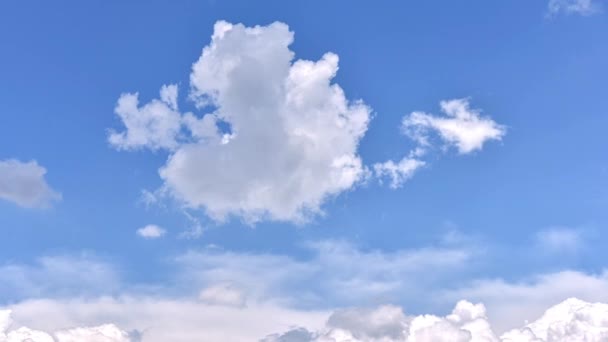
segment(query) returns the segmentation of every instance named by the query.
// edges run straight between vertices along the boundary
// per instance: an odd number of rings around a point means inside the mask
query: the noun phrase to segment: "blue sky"
[[[492,280],[510,289],[524,287],[539,306],[522,309],[531,321],[549,307],[573,295],[587,301],[606,301],[606,277],[608,206],[608,165],[605,128],[608,124],[604,103],[608,95],[608,26],[603,1],[555,0],[489,2],[480,0],[463,3],[434,1],[375,4],[367,2],[198,1],[64,2],[7,2],[0,5],[0,79],[0,178],[1,281],[9,286],[0,291],[0,305],[12,307],[21,322],[45,330],[107,322],[69,320],[41,323],[26,314],[22,304],[39,298],[54,301],[58,312],[67,298],[133,297],[202,302],[227,291],[230,303],[274,303],[283,310],[320,313],[338,308],[390,304],[399,305],[408,313],[446,314],[459,299],[485,302],[491,323],[504,330],[521,320],[501,311],[501,302],[484,287]],[[211,137],[186,121],[188,111],[197,125],[205,114],[219,122],[220,135]],[[396,172],[403,182],[392,187],[385,162],[409,161],[425,164]],[[146,103],[157,103],[148,114],[166,117],[157,130],[140,124]],[[126,108],[120,117],[119,100],[137,92],[140,107]],[[468,119],[442,112],[440,102],[450,100]],[[569,287],[549,280],[571,276],[591,285]],[[116,323],[132,330],[147,324],[116,318]],[[142,236],[137,229],[154,224],[159,236]],[[179,91],[156,102],[162,85]],[[317,316],[309,322],[289,322],[289,326],[315,327]],[[273,43],[290,37],[293,32],[293,42],[275,50]],[[239,72],[224,72],[235,55]],[[336,95],[324,80],[342,88],[345,96]],[[261,59],[260,72],[246,56]],[[351,285],[352,296],[343,294],[345,284]],[[290,270],[284,277],[269,269]],[[212,57],[200,57],[205,46]],[[177,122],[177,132],[165,128]],[[395,267],[385,270],[377,262]],[[256,273],[269,278],[252,279]]]

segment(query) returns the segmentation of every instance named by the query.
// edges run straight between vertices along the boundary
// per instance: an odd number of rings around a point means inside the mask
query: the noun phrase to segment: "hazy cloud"
[[[7,200],[23,207],[33,208],[48,207],[54,202],[61,199],[61,194],[52,189],[47,183],[45,179],[46,169],[38,164],[35,160],[27,162],[22,162],[15,159],[9,159],[7,160],[0,160],[0,199]]]

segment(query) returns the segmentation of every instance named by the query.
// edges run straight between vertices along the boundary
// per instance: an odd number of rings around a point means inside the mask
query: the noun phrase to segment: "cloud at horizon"
[[[454,275],[486,258],[483,254],[475,254],[475,244],[426,247],[390,252],[365,249],[340,241],[318,241],[306,245],[313,254],[309,258],[299,259],[279,254],[237,252],[210,247],[177,255],[169,265],[175,270],[174,276],[163,284],[130,284],[110,263],[88,256],[46,257],[36,266],[13,264],[0,268],[1,281],[21,287],[18,301],[5,306],[15,323],[3,328],[10,332],[22,326],[45,332],[48,336],[77,327],[95,327],[108,324],[129,336],[141,336],[143,341],[187,341],[198,338],[242,341],[267,337],[267,341],[288,341],[285,336],[308,336],[308,341],[336,341],[348,337],[358,341],[407,340],[409,335],[426,334],[430,336],[458,336],[464,341],[480,334],[511,341],[504,336],[537,336],[542,341],[563,341],[548,338],[546,325],[557,332],[579,334],[586,328],[604,334],[608,327],[597,326],[605,313],[604,306],[571,301],[552,311],[561,312],[558,325],[546,323],[554,314],[535,325],[531,335],[522,323],[526,320],[532,322],[551,306],[569,297],[577,297],[589,302],[608,302],[608,278],[605,273],[589,274],[568,270],[525,277],[517,281],[474,277],[466,283],[453,283]],[[458,304],[452,315],[427,315],[429,311],[436,313],[463,299],[467,301]],[[373,322],[367,329],[356,321]],[[168,320],[166,312],[181,312]],[[579,327],[573,330],[560,330],[559,326]],[[39,285],[40,279],[46,279],[44,286]],[[485,303],[481,307],[470,303]],[[84,292],[77,289],[89,288]]]
[[[339,309],[332,312],[296,311],[265,304],[241,308],[175,300],[124,297],[119,299],[104,298],[93,300],[78,299],[67,301],[45,300],[32,300],[16,304],[9,309],[0,310],[0,342],[22,342],[26,339],[32,342],[140,342],[211,340],[249,341],[257,339],[264,342],[348,342],[397,341],[407,342],[446,341],[472,342],[476,341],[497,342],[564,342],[576,340],[599,341],[608,337],[608,304],[586,302],[573,297],[546,309],[542,314],[530,322],[501,333],[494,330],[482,303],[475,304],[460,300],[449,315],[441,316],[431,314],[406,315],[401,307],[390,305]],[[89,327],[79,327],[77,322],[84,323],[98,320],[102,318],[120,320],[119,325],[139,328],[127,332],[115,324],[105,324]],[[180,318],[173,315],[167,316],[167,312],[180,312]],[[38,328],[31,328],[21,324],[29,324]]]

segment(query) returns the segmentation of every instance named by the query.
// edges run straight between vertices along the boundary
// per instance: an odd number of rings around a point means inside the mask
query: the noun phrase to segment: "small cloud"
[[[536,235],[538,245],[544,250],[552,252],[574,252],[580,249],[584,243],[584,239],[580,230],[561,227],[557,227],[540,231]]]
[[[166,230],[156,225],[151,224],[137,230],[136,233],[141,237],[145,239],[154,239],[159,238],[166,234]]]
[[[470,108],[469,98],[440,101],[440,107],[445,116],[438,116],[422,112],[413,112],[402,119],[402,132],[415,141],[416,145],[409,153],[398,162],[391,160],[374,164],[373,168],[375,176],[382,182],[382,178],[390,178],[389,186],[394,189],[401,187],[405,181],[412,177],[415,171],[428,164],[422,159],[433,146],[432,136],[434,132],[443,143],[445,147],[455,147],[461,155],[468,154],[482,149],[485,143],[492,140],[500,141],[506,133],[506,127],[497,123],[489,117],[481,115],[481,110]]]
[[[481,116],[481,110],[470,108],[470,104],[467,98],[442,101],[440,103],[441,110],[446,116],[437,116],[422,112],[414,112],[403,118],[402,125],[404,133],[417,141],[422,147],[430,145],[430,133],[434,132],[438,134],[440,139],[448,146],[456,147],[460,154],[467,154],[482,149],[485,143],[491,140],[501,140],[506,133],[506,128],[488,117]]]
[[[44,208],[61,199],[61,194],[52,189],[47,183],[44,177],[46,173],[46,169],[38,164],[35,160],[27,162],[23,162],[13,159],[0,160],[0,198],[14,203],[20,206],[30,208]]]
[[[394,161],[390,160],[383,163],[378,163],[374,165],[374,172],[378,178],[387,177],[390,179],[390,187],[394,189],[401,187],[405,181],[412,177],[417,170],[425,165],[425,162],[414,158],[404,157],[400,162],[396,163]]]
[[[547,14],[549,17],[554,16],[560,14],[576,14],[586,16],[590,15],[595,14],[601,11],[601,6],[594,0],[550,0],[548,4],[547,10]]]

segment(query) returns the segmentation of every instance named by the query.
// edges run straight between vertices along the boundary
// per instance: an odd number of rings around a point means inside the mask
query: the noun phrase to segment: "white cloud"
[[[442,341],[465,342],[474,341],[485,342],[498,341],[491,328],[485,313],[485,307],[481,304],[475,305],[465,301],[460,301],[449,316],[441,317],[433,315],[406,316],[400,307],[387,305],[371,309],[362,309],[358,308],[338,310],[331,315],[327,322],[325,329],[315,332],[306,332],[300,329],[300,341],[311,342],[388,342],[392,341],[413,342],[421,342]],[[282,335],[276,334],[267,337],[264,342],[290,342],[289,335],[294,333],[289,332]]]
[[[422,159],[433,145],[432,133],[436,133],[439,138],[443,143],[445,147],[456,147],[460,154],[466,154],[482,149],[485,143],[491,140],[501,140],[506,133],[506,128],[488,117],[481,116],[480,110],[470,108],[469,100],[465,98],[444,101],[440,102],[441,109],[445,116],[436,116],[422,112],[413,112],[402,119],[402,132],[416,142],[417,146],[398,162],[391,160],[374,164],[374,175],[382,181],[383,177],[389,178],[391,188],[395,189],[400,187],[420,168],[427,164]]]
[[[337,309],[331,314],[319,311],[289,309],[272,304],[255,303],[250,307],[241,308],[210,305],[194,301],[176,300],[148,297],[111,298],[62,300],[32,300],[12,305],[10,310],[0,310],[0,342],[23,342],[25,338],[30,338],[32,342],[135,342],[140,340],[148,342],[167,341],[177,342],[196,341],[253,341],[260,338],[265,342],[426,342],[437,341],[476,342],[541,342],[604,341],[608,336],[608,304],[590,303],[573,298],[566,300],[538,315],[536,320],[498,336],[488,318],[485,305],[460,300],[450,314],[443,316],[430,314],[416,315],[407,315],[400,307],[392,305]],[[86,328],[64,328],[78,326],[87,326],[109,318],[116,323]],[[522,309],[526,306],[526,302],[518,302]]]
[[[176,85],[164,85],[160,92],[161,100],[154,100],[140,107],[137,93],[133,94],[129,93],[121,95],[115,108],[115,112],[119,117],[127,130],[123,132],[117,132],[111,129],[108,139],[111,145],[120,150],[127,150],[140,149],[145,147],[154,150],[163,149],[172,149],[176,148],[178,144],[176,140],[181,128],[181,115],[178,110],[177,103],[177,94],[178,90]]]
[[[24,327],[13,329],[10,328],[12,324],[11,314],[11,310],[0,310],[0,342],[137,342],[135,338],[131,337],[128,333],[123,331],[111,324],[92,327],[81,327],[57,331],[53,333],[49,333]]]
[[[574,298],[570,298],[546,311],[541,318],[529,324],[522,328],[509,331],[502,335],[503,342],[525,342],[548,341],[554,342],[581,341],[604,341],[608,340],[608,304],[598,303],[590,303]]]
[[[349,309],[336,311],[329,318],[324,329],[311,332],[304,328],[293,329],[283,334],[274,334],[266,337],[263,342],[420,342],[444,341],[465,342],[539,342],[604,341],[608,338],[608,304],[590,303],[571,298],[547,310],[540,319],[521,328],[512,330],[499,337],[494,333],[488,319],[484,305],[461,301],[457,304],[452,313],[444,317],[432,315],[406,316],[398,306],[383,306],[373,309]],[[525,307],[524,301],[517,304]]]
[[[58,342],[130,342],[136,339],[131,338],[127,332],[121,330],[114,325],[110,324],[106,324],[95,327],[79,327],[63,331],[59,331],[55,333]]]
[[[521,325],[525,321],[530,321],[541,315],[544,310],[551,305],[570,297],[574,297],[593,302],[597,301],[608,302],[608,273],[604,272],[597,275],[571,271],[564,271],[554,273],[542,274],[517,282],[507,282],[501,279],[475,281],[469,286],[453,291],[448,291],[442,295],[444,299],[466,298],[485,303],[488,308],[488,313],[497,332],[502,332]]]
[[[608,274],[593,275],[570,271],[540,275],[517,282],[498,280],[463,281],[463,274],[475,265],[474,246],[460,246],[454,241],[447,247],[432,247],[388,252],[362,249],[344,242],[323,241],[310,244],[300,258],[274,254],[231,252],[212,247],[184,254],[171,262],[175,275],[163,284],[142,284],[127,286],[111,266],[90,258],[41,258],[38,266],[10,265],[0,268],[0,280],[12,303],[6,307],[13,310],[14,325],[0,318],[0,329],[11,332],[24,325],[19,334],[31,334],[32,329],[55,337],[57,331],[67,331],[74,327],[89,327],[111,322],[122,331],[140,331],[144,341],[249,341],[278,332],[292,331],[278,341],[349,341],[431,341],[442,336],[451,341],[493,341],[479,337],[497,335],[515,327],[520,329],[505,336],[526,334],[547,342],[568,341],[568,336],[581,336],[582,332],[605,334],[603,309],[575,309],[589,306],[576,304],[567,316],[543,318],[544,323],[533,325],[526,323],[540,316],[547,307],[573,296],[588,301],[608,302]],[[487,317],[483,306],[460,302],[452,315],[409,315],[396,305],[376,305],[386,303],[406,303],[408,310],[435,312],[462,298],[486,304]],[[23,292],[13,297],[16,286]],[[330,319],[328,310],[336,310]]]
[[[44,177],[46,173],[46,169],[38,164],[36,161],[23,162],[13,159],[0,160],[0,199],[8,200],[24,207],[33,208],[47,207],[53,202],[61,199],[61,194],[52,189],[47,183]]]
[[[599,12],[601,9],[600,5],[594,0],[549,0],[547,11],[549,16],[553,16],[562,13],[567,14],[571,14],[590,15]]]
[[[14,326],[26,326],[36,330],[48,332],[70,330],[70,327],[96,326],[101,322],[112,322],[114,327],[120,327],[121,332],[130,331],[131,340],[100,340],[104,342],[114,342],[123,341],[138,342],[137,336],[141,336],[141,341],[152,342],[228,341],[241,342],[254,341],[275,331],[285,331],[296,322],[312,329],[320,328],[329,315],[326,311],[296,310],[271,303],[248,303],[247,307],[242,307],[211,305],[192,299],[173,299],[155,296],[143,297],[130,297],[110,298],[106,297],[90,299],[75,298],[70,300],[44,299],[26,301],[10,306],[14,321]],[[82,338],[77,342],[96,342]],[[32,342],[47,342],[35,340]]]
[[[400,162],[396,163],[391,160],[381,163],[374,164],[374,171],[377,177],[382,178],[387,176],[390,180],[390,187],[394,189],[401,187],[405,181],[412,177],[417,170],[425,165],[425,162],[414,158],[404,157]]]
[[[136,231],[137,235],[145,239],[154,239],[159,238],[166,234],[166,230],[157,225],[151,224],[149,224],[144,227],[140,228]]]
[[[0,330],[17,339],[4,340],[0,333],[0,342],[24,342],[17,337],[28,336],[35,342],[60,341],[97,342],[139,341],[136,332],[140,332],[146,342],[233,341],[250,341],[273,332],[289,328],[291,322],[301,322],[307,326],[319,326],[327,317],[326,311],[298,310],[254,297],[246,299],[245,291],[219,279],[227,279],[220,274],[215,277],[213,266],[229,265],[229,261],[217,263],[213,261],[205,272],[208,283],[202,278],[189,278],[192,282],[184,284],[185,275],[168,281],[174,285],[143,284],[127,286],[110,265],[87,258],[45,257],[33,266],[13,264],[0,268],[0,282],[3,286],[1,295],[8,295],[13,322],[0,315]],[[78,327],[98,327],[101,323],[104,331],[109,334],[107,327],[120,327],[121,331],[136,331],[130,335],[130,339],[92,339],[87,334],[97,332],[98,328],[73,328]],[[194,272],[197,268],[206,269],[206,264],[173,264],[178,273]],[[261,279],[248,278],[253,282],[240,284],[252,286]],[[272,273],[271,269],[259,273],[261,277]],[[53,340],[37,340],[41,336],[51,336]],[[232,269],[225,272],[237,274],[241,271]],[[239,281],[248,277],[233,277]],[[203,288],[197,298],[195,292]]]
[[[321,207],[326,200],[354,187],[368,174],[357,152],[358,144],[368,127],[371,109],[360,101],[349,102],[340,86],[331,82],[338,69],[338,56],[327,52],[319,61],[295,60],[289,46],[293,41],[293,33],[282,23],[251,27],[221,21],[216,23],[211,42],[194,65],[190,76],[191,90],[190,97],[202,108],[215,108],[208,114],[179,113],[176,105],[177,87],[171,86],[161,89],[161,98],[138,107],[137,94],[122,94],[116,109],[126,128],[125,132],[109,134],[110,143],[119,149],[133,149],[143,147],[154,149],[164,148],[172,151],[167,162],[160,171],[165,191],[191,208],[203,208],[211,218],[220,221],[231,215],[239,216],[252,223],[264,219],[301,222],[322,211]]]
[[[492,140],[501,140],[506,133],[506,128],[498,124],[490,118],[481,116],[480,110],[470,108],[469,100],[465,98],[443,101],[440,102],[441,111],[447,116],[437,116],[421,112],[414,112],[403,118],[402,127],[406,134],[414,139],[423,147],[430,145],[430,132],[436,132],[443,142],[450,146],[455,146],[460,154],[467,154],[477,150],[481,150],[486,142]]]

